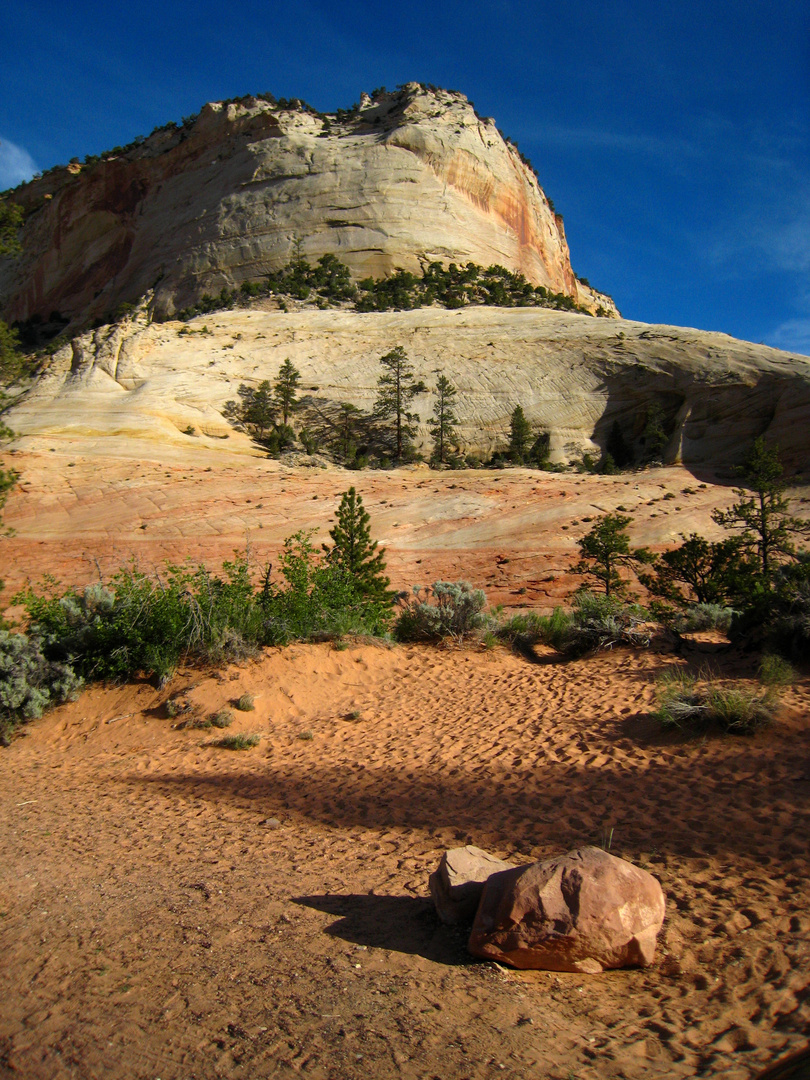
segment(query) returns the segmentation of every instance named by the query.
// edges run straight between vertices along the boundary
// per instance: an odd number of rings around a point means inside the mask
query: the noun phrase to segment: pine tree
[[[522,464],[527,454],[531,437],[531,427],[520,405],[517,405],[511,414],[510,425],[510,431],[509,454],[513,462],[517,464]]]
[[[226,402],[223,411],[225,416],[236,420],[247,428],[256,440],[260,442],[264,440],[266,431],[274,425],[275,417],[272,390],[269,381],[263,380],[256,389],[243,384],[238,387],[239,402],[233,401]]]
[[[644,457],[648,462],[657,461],[663,461],[665,448],[668,440],[665,425],[665,414],[661,403],[656,401],[650,404],[647,411],[644,431],[642,437],[644,445]]]
[[[395,460],[400,461],[406,451],[411,450],[410,441],[415,433],[414,423],[419,416],[407,410],[413,398],[427,389],[423,383],[414,379],[412,366],[402,346],[398,346],[380,358],[380,362],[385,370],[378,380],[378,394],[374,409],[374,415],[376,419],[390,424]]]
[[[300,372],[295,368],[291,361],[287,358],[281,367],[273,388],[273,396],[277,406],[281,410],[283,426],[287,426],[289,416],[295,411],[298,405],[297,388],[301,378]]]
[[[356,451],[355,430],[357,422],[361,414],[360,409],[352,404],[343,402],[339,406],[339,421],[337,427],[337,441],[338,451],[344,463],[354,461]]]
[[[434,419],[429,428],[434,441],[432,459],[439,464],[445,464],[447,459],[448,446],[454,442],[456,438],[455,426],[457,421],[453,408],[454,401],[457,395],[456,389],[444,375],[437,372],[438,376],[436,388],[436,400],[433,411]]]
[[[715,510],[712,515],[714,522],[727,529],[740,531],[739,542],[742,549],[756,556],[763,585],[769,589],[779,563],[798,558],[792,536],[810,534],[810,523],[790,515],[790,502],[784,495],[787,486],[777,448],[759,437],[754,442],[741,469],[744,486],[733,489],[739,500],[726,511]]]
[[[392,595],[389,591],[390,580],[385,574],[384,551],[370,538],[369,515],[365,510],[361,498],[353,486],[343,494],[336,515],[336,524],[329,534],[333,542],[331,549],[324,546],[329,563],[347,575],[364,599],[381,602],[390,602]]]
[[[627,443],[621,425],[617,419],[613,421],[606,443],[605,459],[611,458],[616,468],[612,471],[621,470],[633,464],[634,456],[632,446]],[[603,471],[608,472],[605,468]]]
[[[577,542],[581,553],[581,559],[569,572],[592,577],[603,586],[606,597],[624,591],[625,584],[618,572],[620,567],[638,563],[649,563],[652,559],[651,553],[645,548],[630,550],[627,528],[633,518],[619,514],[607,514],[598,519],[590,531]]]

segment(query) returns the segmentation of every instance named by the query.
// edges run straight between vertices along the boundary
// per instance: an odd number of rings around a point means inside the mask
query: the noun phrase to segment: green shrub
[[[282,581],[275,585],[267,577],[259,589],[253,584],[246,556],[224,563],[221,577],[202,567],[167,565],[163,571],[151,577],[132,567],[120,571],[110,582],[57,594],[52,584],[40,593],[29,587],[14,599],[26,607],[31,625],[46,660],[67,665],[85,679],[123,679],[139,672],[155,676],[163,685],[184,658],[217,663],[246,657],[259,646],[285,644],[293,640],[326,640],[352,634],[379,636],[387,632],[393,612],[388,597],[369,599],[347,572],[315,550],[309,533],[288,538],[281,559]]]
[[[760,665],[759,674],[760,681],[765,685],[771,687],[785,687],[791,685],[795,679],[795,672],[792,666],[780,656],[766,653],[762,656]]]
[[[602,594],[581,592],[575,595],[571,612],[557,607],[549,617],[532,612],[513,616],[496,630],[499,637],[521,649],[542,643],[565,655],[576,657],[618,644],[640,647],[650,645],[649,612],[635,604],[628,604]]]
[[[41,640],[36,635],[16,634],[0,629],[0,744],[7,745],[11,734],[18,724],[40,717],[47,707],[75,698],[82,686],[82,681],[69,664],[49,659],[43,651]]]
[[[539,643],[551,646],[560,652],[564,652],[575,626],[573,615],[557,606],[549,617],[532,612],[513,616],[504,624],[498,628],[498,635],[501,639],[519,647],[532,646]]]
[[[265,617],[264,643],[278,645],[295,640],[330,640],[350,634],[381,636],[387,632],[391,619],[391,602],[387,599],[369,598],[347,569],[314,548],[311,531],[297,533],[286,541],[280,560],[285,585],[274,588],[267,584],[261,598]]]
[[[79,592],[71,590],[61,596],[41,596],[29,588],[15,599],[25,605],[32,625],[42,637],[44,652],[52,659],[66,661],[86,679],[125,678],[139,671],[155,675],[162,683],[171,676],[181,658],[192,656],[202,659],[222,659],[243,657],[245,642],[259,639],[263,615],[254,595],[245,558],[224,563],[225,579],[213,575],[206,569],[166,565],[165,575],[150,577],[133,567],[122,569],[107,585],[95,584]]]
[[[228,727],[233,723],[233,716],[231,712],[223,709],[208,715],[207,719],[211,726],[221,729]]]
[[[579,656],[618,644],[647,648],[651,639],[648,613],[638,605],[625,603],[603,594],[581,592],[575,595],[572,614],[573,626],[565,639],[562,651],[572,656]]]
[[[378,637],[387,634],[391,622],[393,596],[382,586],[372,591],[364,560],[377,546],[361,547],[362,565],[334,554],[339,550],[346,556],[347,536],[333,529],[334,548],[327,553],[316,551],[310,533],[299,533],[287,540],[280,560],[282,580],[272,582],[269,567],[259,585],[254,584],[246,555],[223,563],[221,576],[201,567],[168,565],[151,577],[133,566],[122,569],[110,581],[59,593],[58,583],[48,578],[38,592],[29,586],[13,600],[25,607],[29,620],[29,635],[4,635],[0,645],[0,725],[3,732],[19,720],[39,715],[48,702],[63,700],[77,689],[83,679],[125,679],[139,672],[157,677],[162,686],[183,659],[219,662],[246,657],[259,646],[284,644],[294,640],[328,640],[345,636]],[[191,715],[182,726],[225,726],[233,717],[224,710],[202,721]],[[244,710],[252,708],[252,696],[243,694],[236,706]],[[354,541],[367,532],[367,517],[354,532]],[[376,553],[372,569],[383,571],[382,553]],[[168,701],[167,716],[178,715],[181,707]]]
[[[215,741],[212,745],[218,747],[231,750],[245,750],[256,746],[260,741],[260,735],[247,735],[240,733],[230,734]]]
[[[728,733],[751,734],[771,722],[778,702],[772,688],[761,694],[744,688],[718,685],[710,675],[695,676],[685,672],[667,673],[659,682],[659,705],[653,716],[666,728],[678,728],[691,733],[698,733],[714,727]]]
[[[394,630],[395,636],[402,641],[435,641],[450,637],[460,639],[485,626],[487,620],[483,612],[486,601],[485,592],[472,588],[468,582],[435,582],[432,588],[413,586],[414,597],[402,601],[403,608],[396,622]],[[420,598],[423,591],[425,599]]]
[[[681,632],[698,631],[710,629],[715,629],[725,632],[729,629],[734,613],[733,609],[720,604],[710,603],[698,603],[688,607],[684,613],[675,619],[675,629]]]
[[[245,693],[235,701],[234,706],[240,711],[253,711],[255,707],[253,694]]]

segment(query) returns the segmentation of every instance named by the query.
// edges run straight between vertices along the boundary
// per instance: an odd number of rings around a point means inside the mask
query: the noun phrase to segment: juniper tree
[[[405,451],[410,449],[410,441],[415,433],[414,423],[419,417],[408,410],[411,400],[426,389],[423,383],[414,379],[412,366],[402,346],[397,346],[379,359],[385,370],[378,380],[378,393],[374,408],[374,415],[377,420],[390,425],[390,433],[396,461],[401,460]]]
[[[298,407],[297,388],[301,378],[300,372],[295,368],[288,357],[282,365],[273,387],[273,398],[281,412],[283,425],[287,426],[289,417]]]
[[[331,548],[324,546],[329,563],[344,573],[351,581],[356,590],[364,599],[379,602],[389,602],[392,595],[389,591],[390,580],[385,574],[384,552],[371,537],[369,525],[370,517],[364,508],[362,499],[352,485],[342,496],[336,515],[336,524],[329,534],[334,544]]]
[[[640,574],[639,578],[644,586],[654,594],[682,606],[692,603],[707,604],[733,605],[735,592],[741,578],[748,571],[738,538],[730,538],[717,542],[710,542],[695,532],[688,537],[682,536],[683,542],[680,547],[662,553],[653,563],[653,574]]]
[[[589,532],[577,542],[581,553],[580,560],[569,572],[592,577],[603,587],[606,596],[623,592],[626,586],[619,573],[619,568],[637,563],[649,563],[652,559],[651,553],[645,548],[631,550],[629,543],[629,537],[626,530],[633,518],[619,514],[607,514],[599,518]]]
[[[454,443],[456,436],[455,426],[457,421],[453,408],[454,401],[457,395],[456,389],[444,375],[437,372],[436,397],[433,412],[434,419],[429,428],[434,441],[432,459],[440,464],[446,464],[448,444]]]

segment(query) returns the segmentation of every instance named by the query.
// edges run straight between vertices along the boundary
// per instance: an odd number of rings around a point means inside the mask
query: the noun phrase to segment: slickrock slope
[[[587,309],[616,313],[612,301],[579,282],[573,272],[561,218],[553,212],[531,169],[490,119],[481,119],[462,93],[426,89],[413,82],[395,92],[364,97],[357,113],[326,116],[303,107],[284,109],[259,98],[206,105],[195,119],[157,131],[141,142],[87,167],[74,163],[20,188],[13,197],[25,210],[24,257],[0,264],[0,298],[8,322],[59,312],[75,327],[108,317],[121,301],[131,302],[153,289],[155,316],[165,318],[200,298],[278,269],[297,253],[313,262],[324,253],[334,253],[349,265],[357,277],[382,276],[399,267],[415,271],[431,260],[499,264],[523,272],[530,282],[570,296]]]
[[[464,451],[487,453],[507,443],[510,412],[519,403],[536,430],[550,431],[552,457],[567,461],[604,446],[613,423],[618,419],[627,440],[639,444],[649,405],[660,404],[671,434],[665,460],[711,469],[738,460],[754,437],[763,434],[777,442],[788,465],[801,467],[807,460],[810,405],[810,361],[714,333],[540,310],[472,307],[454,311],[432,308],[409,312],[363,314],[346,311],[296,311],[233,310],[201,317],[189,323],[148,324],[143,316],[85,334],[55,354],[45,372],[8,416],[8,423],[25,439],[69,440],[77,450],[100,437],[145,438],[168,447],[206,447],[245,456],[261,453],[222,416],[225,401],[236,398],[239,385],[274,379],[288,357],[302,374],[302,398],[318,408],[345,401],[369,410],[376,396],[381,355],[402,344],[425,384],[433,387],[439,369],[458,387],[459,432]],[[433,397],[429,393],[415,399],[423,447],[427,448]]]

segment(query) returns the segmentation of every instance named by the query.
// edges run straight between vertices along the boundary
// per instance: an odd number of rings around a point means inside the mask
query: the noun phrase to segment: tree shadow
[[[355,894],[317,894],[292,898],[294,903],[336,916],[337,920],[324,931],[329,935],[358,945],[417,955],[438,964],[457,966],[474,962],[465,948],[469,928],[456,929],[444,926],[438,919],[431,901],[425,898]]]
[[[614,756],[605,737],[584,742],[559,760],[538,759],[531,753],[532,741],[543,734],[531,729],[499,760],[474,759],[462,764],[361,762],[279,761],[260,757],[236,771],[219,772],[213,762],[205,772],[168,772],[120,777],[125,785],[148,785],[168,796],[210,800],[218,804],[252,808],[274,817],[295,816],[336,828],[447,830],[467,843],[519,852],[559,850],[596,842],[605,826],[614,827],[625,851],[661,850],[683,855],[724,852],[771,860],[797,856],[810,821],[805,776],[810,774],[810,747],[806,736],[794,727],[776,740],[768,732],[752,737],[721,736],[687,740],[679,733],[663,733],[649,715],[640,712],[620,720],[610,738],[619,744]]]

